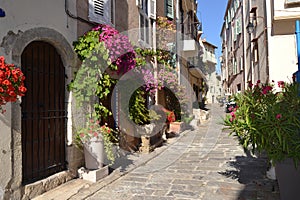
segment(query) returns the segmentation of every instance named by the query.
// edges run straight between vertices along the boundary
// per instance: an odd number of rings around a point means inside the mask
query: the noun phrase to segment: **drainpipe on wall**
[[[298,20],[296,20],[295,28],[296,30],[295,29],[296,39],[297,50],[298,66],[298,71],[296,73],[296,80],[299,84],[300,80],[300,21]]]
[[[244,54],[243,62],[243,66],[244,70],[243,71],[244,75],[243,80],[244,78],[244,89],[245,91],[248,85],[247,82],[247,66],[249,65],[245,63],[249,63],[247,61],[247,46],[246,39],[247,35],[246,37],[247,32],[246,27],[247,26],[246,19],[246,5],[245,0],[243,0],[242,3],[242,17],[243,21],[242,19],[243,27],[242,25],[243,29],[243,56]]]
[[[179,53],[181,49],[180,40],[181,29],[180,28],[181,25],[180,20],[180,14],[179,16],[180,10],[179,12],[180,2],[182,0],[176,0],[176,57],[178,77],[178,82],[180,86],[181,80],[180,81],[181,77],[180,79],[181,74],[180,57],[179,58],[180,53]]]
[[[68,16],[72,18],[88,24],[91,25],[95,26],[96,25],[98,24],[96,23],[94,23],[80,17],[73,14],[69,11],[69,5],[68,0],[65,0],[65,12]]]
[[[269,68],[269,40],[268,42],[269,34],[268,36],[269,32],[268,27],[269,27],[269,23],[268,21],[272,18],[269,18],[269,14],[268,12],[272,9],[269,9],[269,4],[266,2],[265,1],[264,8],[264,31],[266,51],[266,76],[267,74],[266,81],[270,82],[268,81],[271,81],[269,79],[270,75]]]

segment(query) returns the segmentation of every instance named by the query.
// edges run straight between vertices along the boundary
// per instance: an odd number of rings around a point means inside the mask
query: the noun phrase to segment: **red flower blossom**
[[[11,82],[10,81],[6,79],[6,81],[5,79],[2,83],[7,86],[11,85]]]
[[[284,88],[285,84],[284,81],[278,81],[278,87],[283,88]]]
[[[3,56],[0,56],[0,111],[4,112],[6,111],[2,109],[2,105],[4,105],[9,102],[14,102],[17,100],[17,96],[24,96],[27,89],[24,87],[24,83],[25,77],[19,68],[17,68],[12,64],[6,64]]]
[[[21,87],[20,85],[19,90],[21,93],[25,93],[27,91],[26,87],[22,86]]]
[[[0,68],[4,68],[5,66],[5,60],[4,56],[0,56]]]
[[[262,93],[265,94],[266,94],[273,89],[271,86],[266,86],[262,88]]]
[[[85,134],[84,133],[80,133],[79,137],[80,136],[82,138],[86,137],[85,136]]]
[[[281,119],[282,118],[282,114],[277,114],[276,117],[276,119]]]

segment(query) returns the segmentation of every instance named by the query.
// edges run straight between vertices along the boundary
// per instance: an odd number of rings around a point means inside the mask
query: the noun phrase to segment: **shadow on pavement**
[[[278,185],[276,180],[271,180],[266,177],[266,172],[269,167],[269,163],[266,157],[264,156],[253,157],[250,153],[246,153],[246,156],[236,156],[234,160],[228,162],[228,165],[233,169],[227,170],[218,173],[229,178],[234,179],[245,186],[243,190],[240,193],[238,199],[264,199],[264,200],[268,199],[272,200],[276,199],[280,199]]]
[[[118,157],[115,159],[115,163],[111,166],[110,167],[109,171],[110,173],[117,169],[121,172],[123,172],[127,170],[130,165],[132,165],[135,159],[132,157],[135,157],[133,153],[128,152],[124,152],[120,153],[119,151]]]

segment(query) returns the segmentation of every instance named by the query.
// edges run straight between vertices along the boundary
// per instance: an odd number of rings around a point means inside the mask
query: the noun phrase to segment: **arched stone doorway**
[[[59,177],[54,175],[51,183],[51,187],[47,184],[43,184],[39,181],[32,184],[24,184],[23,173],[23,168],[22,170],[23,162],[22,139],[24,135],[22,132],[22,110],[20,105],[23,99],[23,98],[14,103],[11,104],[11,126],[12,136],[11,169],[9,173],[11,173],[10,179],[5,187],[7,188],[4,197],[14,197],[14,199],[20,199],[25,196],[31,199],[34,195],[39,194],[43,191],[47,191],[56,186],[74,177],[73,172],[78,165],[78,162],[73,155],[74,153],[74,149],[72,144],[72,140],[71,117],[72,113],[70,92],[65,91],[64,102],[66,107],[68,105],[68,117],[66,121],[67,125],[67,133],[63,136],[68,139],[65,144],[66,150],[65,156],[68,164],[65,168],[69,169],[59,174]],[[74,74],[73,70],[76,69],[77,61],[77,57],[72,48],[71,42],[72,40],[72,35],[67,35],[69,40],[62,34],[52,28],[42,27],[36,27],[23,32],[19,31],[13,38],[7,38],[13,41],[10,46],[6,47],[6,51],[11,53],[12,63],[23,68],[21,60],[22,55],[26,48],[30,43],[38,41],[47,43],[55,48],[55,49],[60,56],[60,58],[65,70],[65,89]],[[40,188],[42,184],[43,189]]]
[[[67,113],[65,103],[65,68],[62,63],[60,56],[54,46],[46,42],[40,41],[35,41],[28,44],[21,55],[21,64],[25,77],[25,87],[28,89],[26,95],[22,98],[21,111],[22,157],[22,183],[25,184],[39,180],[66,169],[65,148],[66,122]]]

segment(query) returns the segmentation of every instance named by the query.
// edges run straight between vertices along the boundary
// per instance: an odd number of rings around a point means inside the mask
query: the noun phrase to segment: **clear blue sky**
[[[216,56],[218,61],[217,70],[219,73],[219,58],[221,55],[221,45],[220,32],[222,27],[223,19],[228,0],[198,0],[198,4],[197,13],[198,18],[202,23],[202,27],[203,31],[202,38],[206,38],[207,41],[218,47],[216,50]]]

